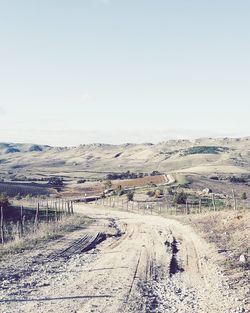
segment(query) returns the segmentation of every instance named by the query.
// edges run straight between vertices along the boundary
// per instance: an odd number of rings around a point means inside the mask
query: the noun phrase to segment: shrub
[[[148,191],[147,191],[146,195],[147,193],[147,196],[151,197],[155,196],[155,191],[150,190]]]
[[[134,192],[131,192],[131,191],[127,193],[127,200],[129,201],[133,201],[134,196]]]
[[[62,187],[63,185],[63,178],[59,177],[50,177],[48,180],[48,184],[54,187]]]
[[[247,196],[246,192],[243,192],[241,195],[241,199],[244,200],[248,199],[247,198]]]
[[[229,178],[230,182],[235,183],[246,183],[246,179],[242,177],[237,177],[233,176]]]
[[[77,184],[82,184],[86,182],[86,180],[84,179],[79,179],[78,181],[77,179]]]
[[[174,193],[173,188],[169,187],[168,186],[167,191],[169,195],[173,195]]]
[[[186,193],[182,191],[182,192],[176,194],[174,201],[176,204],[185,204],[187,199],[187,195]]]

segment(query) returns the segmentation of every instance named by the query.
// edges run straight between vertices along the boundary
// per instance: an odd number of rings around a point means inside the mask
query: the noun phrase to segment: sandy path
[[[68,261],[60,260],[48,267],[46,263],[38,266],[38,275],[44,275],[48,283],[40,284],[42,286],[26,286],[26,292],[17,293],[10,291],[11,286],[1,291],[0,312],[75,312],[79,313],[98,312],[110,313],[141,312],[234,312],[235,305],[233,293],[227,287],[216,265],[217,257],[212,248],[195,234],[192,229],[177,222],[156,216],[142,215],[124,212],[110,211],[92,206],[77,205],[76,210],[102,221],[112,220],[122,232],[120,237],[111,237],[99,244],[97,248],[88,252],[73,256]],[[31,274],[30,279],[36,274]]]

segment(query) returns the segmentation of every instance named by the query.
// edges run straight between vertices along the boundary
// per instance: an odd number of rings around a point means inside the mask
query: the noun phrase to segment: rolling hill
[[[120,172],[125,171],[148,172],[156,170],[163,172],[181,172],[186,173],[209,174],[215,173],[224,174],[241,174],[250,172],[250,137],[242,138],[225,138],[217,139],[211,138],[197,139],[193,141],[187,140],[172,140],[155,144],[148,143],[142,144],[125,144],[119,145],[99,144],[81,145],[77,147],[54,147],[32,144],[0,143],[0,178],[6,179],[21,178],[40,177],[52,175],[59,175],[71,178],[76,177],[100,177],[109,172]]]

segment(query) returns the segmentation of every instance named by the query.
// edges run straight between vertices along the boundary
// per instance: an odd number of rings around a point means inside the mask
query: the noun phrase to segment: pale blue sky
[[[250,0],[244,0],[86,0],[0,0],[0,141],[36,142],[60,145],[69,145],[91,142],[159,141],[173,137],[194,137],[220,135],[250,135]]]

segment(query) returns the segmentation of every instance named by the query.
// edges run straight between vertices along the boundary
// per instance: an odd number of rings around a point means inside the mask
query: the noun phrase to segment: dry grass
[[[192,225],[204,238],[215,245],[222,258],[221,265],[228,279],[230,287],[233,288],[243,287],[243,289],[249,284],[250,270],[250,210],[232,211],[223,211],[198,215],[194,215],[180,218],[182,221]],[[240,256],[243,254],[247,258],[245,263],[240,262]]]
[[[0,258],[8,254],[17,253],[21,252],[25,250],[31,249],[39,244],[43,243],[47,241],[59,238],[66,234],[66,233],[85,228],[91,223],[91,219],[85,216],[74,214],[76,215],[66,216],[62,217],[57,223],[53,221],[49,223],[43,222],[34,228],[32,223],[24,236],[20,238],[17,231],[12,241],[0,246]],[[12,230],[15,231],[15,229]]]
[[[228,250],[234,253],[230,256],[234,256],[235,261],[237,261],[239,256],[244,253],[244,254],[248,254],[250,251],[250,211],[243,211],[225,211],[217,212],[199,216],[191,217],[191,222],[194,226],[196,228],[203,233],[208,240],[215,243],[220,250]]]
[[[239,255],[244,254],[250,256],[250,210],[232,211],[226,211],[214,212],[198,215],[193,215],[188,217],[184,217],[184,221],[187,222],[193,226],[209,241],[215,243],[219,251],[224,251],[229,253],[231,262],[234,266],[239,265]],[[250,261],[248,260],[248,266]]]

